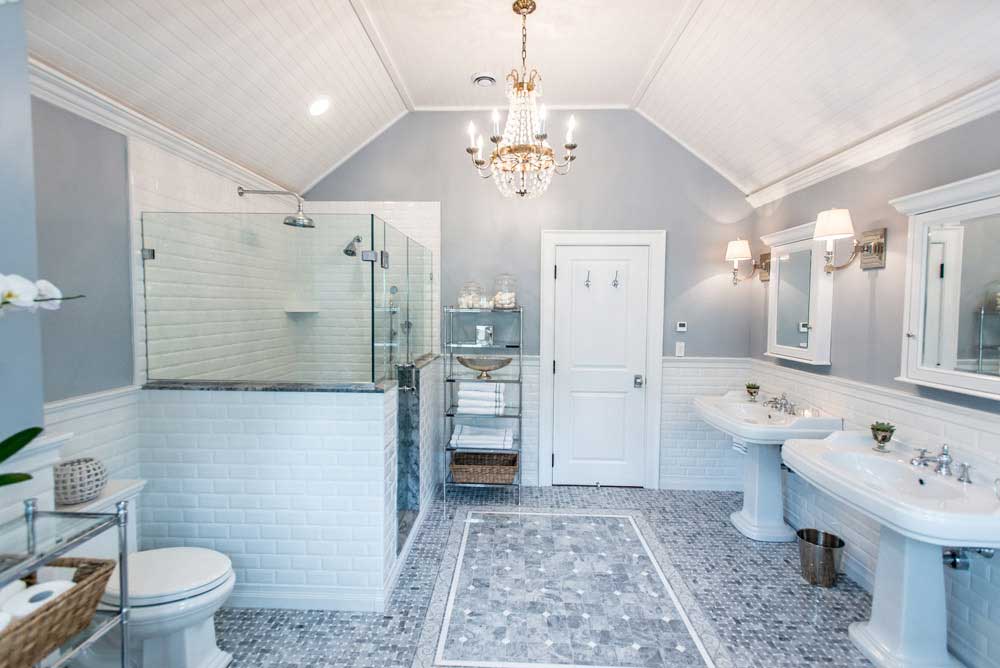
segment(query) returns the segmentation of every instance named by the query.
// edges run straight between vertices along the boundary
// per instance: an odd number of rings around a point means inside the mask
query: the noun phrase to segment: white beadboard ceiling
[[[543,72],[544,102],[560,108],[634,108],[706,161],[758,204],[1000,107],[1000,1],[989,0],[538,0],[538,11],[528,19],[528,63]],[[25,0],[32,57],[274,181],[300,191],[310,186],[409,110],[503,107],[502,77],[519,61],[520,26],[505,0]],[[474,89],[469,78],[476,71],[492,71],[502,84],[492,89]],[[314,119],[306,111],[309,102],[324,93],[333,100],[330,112]]]

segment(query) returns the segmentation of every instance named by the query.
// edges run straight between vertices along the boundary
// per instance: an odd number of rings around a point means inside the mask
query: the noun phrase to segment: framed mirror
[[[762,241],[771,247],[771,279],[768,285],[768,342],[766,355],[816,365],[829,365],[832,309],[832,277],[824,272],[824,243],[812,240],[814,222],[762,237]]]
[[[1000,400],[1000,260],[1000,181],[998,177],[993,196],[957,204],[947,199],[949,191],[963,199],[970,196],[962,182],[928,192],[939,196],[937,201],[928,201],[923,193],[892,202],[899,208],[916,199],[926,211],[917,210],[910,216],[907,265],[907,298],[904,324],[900,380]]]

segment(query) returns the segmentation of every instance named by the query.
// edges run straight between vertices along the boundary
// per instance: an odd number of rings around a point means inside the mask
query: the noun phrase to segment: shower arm
[[[298,193],[286,190],[247,189],[241,186],[237,186],[237,194],[241,197],[248,195],[282,195],[295,197],[297,201],[298,211],[302,213],[303,199]]]

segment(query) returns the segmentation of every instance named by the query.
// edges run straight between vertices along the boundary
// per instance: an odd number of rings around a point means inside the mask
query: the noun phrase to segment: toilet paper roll
[[[39,608],[54,600],[58,596],[76,585],[70,581],[52,581],[34,585],[15,595],[2,605],[2,611],[10,614],[15,618],[21,618],[29,615]]]
[[[0,588],[0,609],[2,609],[3,604],[13,596],[25,590],[27,585],[21,580],[16,580]]]
[[[8,613],[0,611],[0,631],[3,631],[13,620],[12,616]]]

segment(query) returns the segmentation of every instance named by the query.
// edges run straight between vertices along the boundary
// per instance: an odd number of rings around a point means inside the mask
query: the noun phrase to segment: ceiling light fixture
[[[329,97],[325,96],[320,96],[311,103],[309,107],[309,113],[313,116],[319,116],[325,113],[330,108],[331,102]]]
[[[536,0],[515,0],[512,7],[514,12],[522,18],[522,67],[520,71],[515,68],[507,76],[506,94],[510,103],[502,135],[500,128],[500,113],[496,110],[492,111],[490,140],[495,146],[488,158],[483,156],[483,136],[477,135],[473,122],[468,125],[469,144],[466,150],[479,174],[483,179],[492,177],[496,186],[504,197],[533,198],[545,193],[554,173],[566,175],[576,157],[572,152],[578,147],[573,138],[576,122],[573,116],[569,117],[564,147],[566,152],[559,162],[547,140],[545,106],[538,107],[537,98],[541,96],[541,77],[536,70],[528,71],[526,66],[527,16],[536,10]]]

